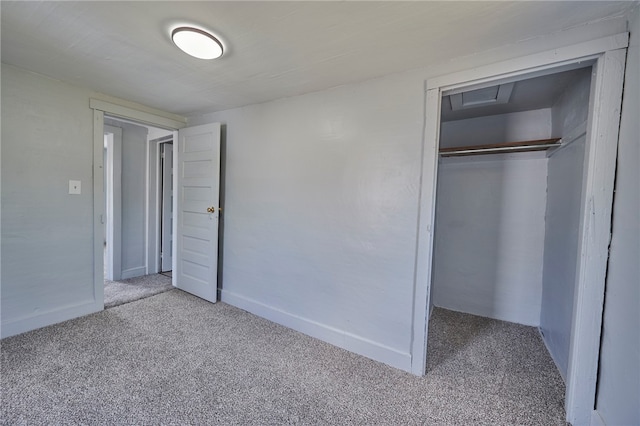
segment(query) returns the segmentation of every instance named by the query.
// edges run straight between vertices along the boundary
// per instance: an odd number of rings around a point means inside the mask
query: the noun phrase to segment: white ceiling
[[[77,85],[178,114],[216,111],[321,90],[340,85],[416,68],[554,32],[593,21],[626,14],[638,2],[592,1],[508,2],[188,2],[180,1],[152,2],[1,2],[1,57],[3,62]],[[227,51],[220,60],[206,61],[190,58],[173,46],[168,35],[170,29],[186,22],[213,30],[223,41]]]

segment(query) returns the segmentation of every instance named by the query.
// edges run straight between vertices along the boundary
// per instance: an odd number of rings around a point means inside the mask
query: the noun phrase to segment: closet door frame
[[[533,76],[549,74],[584,66],[585,61],[594,64],[590,96],[581,205],[578,256],[565,405],[568,421],[573,424],[589,424],[594,410],[606,271],[610,238],[611,217],[625,61],[629,35],[624,33],[426,80],[425,120],[416,253],[412,356],[412,373],[424,376],[426,368],[428,325],[431,308],[431,283],[439,140],[442,93],[461,89],[475,89]]]

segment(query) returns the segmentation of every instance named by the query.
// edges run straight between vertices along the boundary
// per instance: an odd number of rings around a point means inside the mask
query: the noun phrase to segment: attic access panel
[[[471,108],[476,108],[484,106],[505,104],[509,103],[515,82],[488,87],[449,95],[451,109],[454,111]]]

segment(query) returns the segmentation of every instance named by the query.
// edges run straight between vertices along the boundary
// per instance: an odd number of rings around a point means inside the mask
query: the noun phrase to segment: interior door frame
[[[159,193],[162,194],[159,205],[160,218],[159,229],[159,242],[161,255],[159,272],[172,271],[173,267],[173,242],[173,200],[175,197],[175,188],[173,184],[173,173],[174,169],[173,160],[174,155],[173,150],[173,142],[166,141],[160,145],[161,150],[162,166],[160,172],[160,180],[162,183]],[[164,268],[166,263],[169,263],[169,269]],[[167,260],[170,253],[171,257]],[[170,167],[166,166],[170,163]]]
[[[160,213],[161,205],[161,187],[160,183],[162,179],[160,166],[161,154],[160,145],[175,141],[177,136],[175,130],[172,135],[165,136],[148,141],[147,146],[147,162],[148,178],[146,228],[146,255],[147,275],[161,272],[161,263],[158,255],[161,251],[160,239],[161,227],[161,217]]]
[[[567,419],[571,424],[588,424],[595,406],[595,398],[606,271],[610,231],[622,90],[628,33],[623,33],[578,44],[430,79],[426,81],[424,137],[423,141],[414,288],[414,310],[411,353],[412,357],[412,373],[424,376],[426,368],[428,325],[431,308],[431,288],[439,141],[442,92],[463,88],[477,88],[494,85],[497,81],[574,66],[585,61],[595,61],[593,68],[596,75],[592,80],[583,181],[579,248],[565,404]]]
[[[108,100],[97,98],[91,98],[88,105],[93,111],[93,217],[94,299],[96,307],[100,310],[104,309],[104,254],[103,249],[104,233],[103,222],[105,213],[104,194],[104,119],[105,114],[111,117],[134,121],[144,124],[173,131],[175,136],[176,131],[187,126],[187,121],[184,117],[125,101],[112,98]]]

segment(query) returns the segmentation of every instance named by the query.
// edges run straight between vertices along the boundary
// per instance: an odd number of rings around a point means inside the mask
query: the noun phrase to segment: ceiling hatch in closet
[[[550,122],[554,104],[571,84],[591,73],[591,64],[583,63],[581,68],[567,70],[510,81],[506,80],[490,86],[470,87],[451,90],[443,93],[441,104],[441,128],[440,151],[441,156],[452,156],[486,154],[506,152],[539,151],[560,146],[561,142],[559,135],[554,135],[551,126],[539,126],[549,128],[546,132],[540,131],[536,137],[525,140],[519,139],[510,139],[509,123],[531,117]]]
[[[452,94],[448,96],[450,101],[451,107],[453,111],[469,108],[474,108],[491,105],[504,104],[508,103],[515,83],[508,83],[489,87]]]

